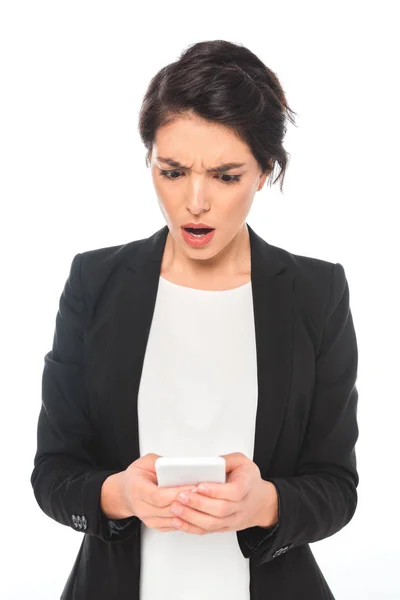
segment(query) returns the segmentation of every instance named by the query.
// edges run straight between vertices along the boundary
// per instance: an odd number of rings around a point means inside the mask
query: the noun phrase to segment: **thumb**
[[[230,454],[220,455],[220,456],[225,459],[226,463],[226,472],[228,473],[234,470],[238,467],[247,463],[249,460],[247,456],[240,452],[228,453]]]
[[[155,462],[157,458],[161,457],[162,456],[155,453],[149,453],[141,457],[136,461],[134,462],[139,462],[137,466],[153,473],[156,473],[155,466]]]

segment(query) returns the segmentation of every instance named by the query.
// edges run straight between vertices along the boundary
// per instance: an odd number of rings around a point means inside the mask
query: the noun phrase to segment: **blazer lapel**
[[[258,387],[258,402],[253,460],[260,467],[261,476],[265,475],[271,460],[284,417],[289,392],[293,347],[293,277],[273,246],[258,236],[247,223],[250,237],[251,253],[251,273],[257,353]],[[114,317],[112,363],[109,367],[110,399],[115,437],[119,447],[121,462],[124,468],[140,457],[137,406],[137,400],[144,358],[156,301],[162,259],[169,228],[165,226],[150,237],[134,242],[123,267],[121,288],[118,293],[117,306]]]

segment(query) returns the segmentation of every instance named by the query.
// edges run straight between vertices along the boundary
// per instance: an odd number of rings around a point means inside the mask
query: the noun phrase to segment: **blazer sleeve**
[[[357,342],[349,302],[349,288],[344,269],[340,263],[334,263],[332,269],[331,292],[325,315],[323,332],[319,350],[316,357],[316,378],[312,405],[304,440],[298,462],[295,476],[266,478],[276,486],[279,505],[279,525],[267,530],[260,527],[254,527],[237,532],[238,542],[244,556],[254,558],[257,566],[270,561],[297,546],[318,541],[333,535],[349,523],[355,512],[357,504],[357,488],[359,480],[356,464],[355,444],[358,438],[357,410],[358,396],[356,385],[358,362]]]
[[[37,503],[44,513],[59,523],[109,542],[120,542],[138,532],[141,522],[135,515],[124,519],[108,519],[101,509],[100,502],[101,487],[106,478],[119,471],[104,468],[96,464],[90,451],[92,436],[91,422],[88,416],[84,374],[84,330],[88,313],[84,300],[80,279],[81,253],[73,258],[69,275],[60,298],[52,349],[45,355],[42,382],[42,400],[37,427],[37,447],[31,479],[31,483]]]

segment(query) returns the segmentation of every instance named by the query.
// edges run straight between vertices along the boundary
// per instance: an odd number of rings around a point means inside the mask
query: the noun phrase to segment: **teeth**
[[[201,234],[200,232],[196,233],[188,228],[186,230],[189,234],[194,236],[197,237],[201,237],[208,234],[212,230],[203,231]]]

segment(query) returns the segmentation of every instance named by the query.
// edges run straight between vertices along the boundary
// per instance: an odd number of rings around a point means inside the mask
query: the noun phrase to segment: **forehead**
[[[249,163],[252,159],[252,154],[248,146],[230,129],[219,124],[211,123],[197,117],[179,117],[159,128],[156,132],[153,148],[156,156],[170,157],[185,165],[190,165],[200,160],[204,160],[206,164],[212,166],[227,162],[234,162]]]

